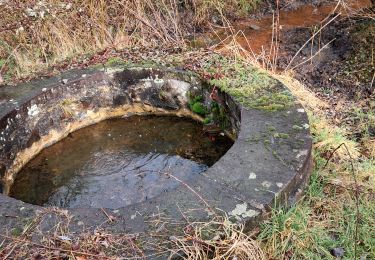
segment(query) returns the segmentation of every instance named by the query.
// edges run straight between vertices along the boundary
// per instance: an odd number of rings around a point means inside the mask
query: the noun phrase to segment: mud
[[[359,18],[344,18],[336,20],[319,34],[314,41],[307,44],[296,58],[292,65],[296,73],[295,77],[303,82],[312,89],[318,89],[322,90],[322,94],[338,95],[346,97],[348,99],[369,97],[374,94],[374,84],[371,84],[375,70],[372,54],[374,50],[375,42],[375,23],[373,19]],[[280,68],[286,68],[292,58],[300,49],[311,36],[311,29],[308,28],[290,29],[282,34],[281,45],[281,55],[279,59],[279,64]],[[311,57],[311,56],[320,52],[314,59],[299,66],[298,65]],[[332,41],[332,43],[319,52],[321,47]]]
[[[282,1],[279,5],[279,12],[277,13],[275,3],[264,3],[257,13],[248,18],[238,20],[231,25],[232,29],[226,29],[218,30],[214,33],[211,33],[210,37],[203,37],[196,42],[203,46],[215,44],[219,44],[217,48],[225,53],[226,45],[232,40],[232,36],[225,40],[227,37],[233,35],[233,32],[237,34],[235,38],[238,43],[245,49],[250,52],[255,56],[264,55],[271,49],[273,42],[272,42],[275,32],[275,25],[278,21],[278,30],[280,34],[284,34],[290,30],[318,25],[331,14],[340,12],[345,15],[354,10],[359,10],[373,6],[370,0],[365,0],[357,1],[353,0],[348,2],[345,8],[341,6],[337,7],[332,1]],[[276,20],[278,16],[279,21]],[[309,38],[308,36],[305,40]]]

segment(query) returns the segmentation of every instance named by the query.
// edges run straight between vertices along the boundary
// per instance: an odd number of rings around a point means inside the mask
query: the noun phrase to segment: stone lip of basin
[[[215,210],[226,213],[229,217],[245,224],[246,229],[252,228],[267,216],[270,209],[276,203],[291,203],[298,197],[311,172],[311,155],[312,139],[310,135],[308,119],[303,108],[297,101],[287,109],[274,112],[245,108],[235,103],[229,95],[220,92],[221,99],[225,101],[232,131],[237,132],[237,140],[225,155],[205,172],[193,179],[186,180],[175,189],[143,202],[114,210],[106,209],[108,213],[117,217],[117,221],[106,228],[122,232],[143,232],[150,228],[146,221],[151,216],[162,213],[172,219],[180,220],[187,216],[193,220],[202,220],[210,218]],[[191,73],[168,69],[127,69],[121,68],[99,69],[91,69],[65,72],[59,77],[35,81],[17,86],[0,88],[0,175],[2,179],[2,190],[6,193],[7,187],[18,170],[40,150],[64,137],[70,132],[107,118],[135,114],[172,114],[182,116],[196,117],[188,109],[187,92],[196,91],[208,99],[209,92],[203,87],[199,79]],[[28,204],[0,193],[0,233],[25,224],[23,218],[33,218],[42,207]],[[70,225],[74,231],[103,224],[108,219],[101,209],[93,208],[75,208],[67,210],[74,216]]]

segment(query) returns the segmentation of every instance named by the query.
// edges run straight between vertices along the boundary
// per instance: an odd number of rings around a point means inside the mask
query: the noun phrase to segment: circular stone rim
[[[226,154],[196,180],[181,185],[176,190],[145,202],[117,209],[116,214],[122,217],[117,225],[122,229],[130,230],[134,232],[141,232],[148,229],[145,219],[162,208],[173,218],[181,219],[181,210],[192,208],[201,208],[190,216],[195,219],[205,219],[211,216],[217,208],[224,212],[231,218],[238,222],[245,224],[245,230],[251,229],[266,217],[275,203],[292,203],[298,198],[312,171],[312,159],[311,155],[312,141],[309,131],[309,124],[307,115],[301,104],[297,101],[290,107],[285,110],[273,112],[247,108],[236,102],[229,95],[222,93],[235,103],[233,113],[241,123],[236,141]],[[25,94],[16,97],[16,102],[12,99],[2,104],[1,96],[5,96],[7,90],[0,88],[0,129],[8,128],[9,116],[21,110],[31,116],[33,112],[33,101],[36,97],[41,100],[46,99],[46,95],[49,91],[76,84],[90,84],[90,80],[103,80],[103,76],[112,78],[119,73],[130,70],[129,68],[117,67],[116,68],[90,69],[66,72],[59,77],[43,80],[39,80],[16,87],[31,90]],[[18,222],[14,219],[3,219],[6,214],[15,214],[28,216],[33,215],[43,207],[29,204],[0,194],[0,208],[3,227],[9,227]],[[95,208],[75,208],[67,210],[75,217],[76,223],[90,219],[90,226],[102,223],[105,216],[97,213],[102,210]],[[163,68],[159,70],[177,73],[186,76],[191,73]],[[196,118],[192,114],[185,111],[179,115]],[[288,140],[294,145],[289,145],[284,139]],[[162,111],[148,111],[156,114]],[[99,118],[97,122],[109,118]],[[75,227],[81,230],[80,224]],[[128,79],[122,75],[123,81]],[[183,208],[177,209],[176,204]],[[283,86],[284,92],[287,87]]]

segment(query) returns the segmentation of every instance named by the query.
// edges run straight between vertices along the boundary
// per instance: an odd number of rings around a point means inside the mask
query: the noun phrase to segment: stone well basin
[[[115,68],[99,68],[65,72],[61,76],[47,79],[37,80],[14,87],[8,86],[0,88],[0,175],[1,179],[0,210],[0,232],[24,225],[23,219],[35,216],[42,207],[25,203],[7,196],[15,176],[23,166],[44,148],[57,142],[76,130],[109,118],[128,116],[135,114],[173,115],[191,118],[202,121],[201,117],[189,110],[189,93],[200,93],[208,103],[212,88],[193,73],[165,68]],[[179,220],[183,219],[181,212],[187,212],[189,218],[199,220],[209,219],[216,212],[226,213],[233,221],[245,224],[246,229],[252,228],[265,218],[275,203],[291,203],[298,197],[311,172],[311,155],[312,139],[310,135],[308,118],[304,109],[297,101],[286,109],[274,112],[247,108],[238,103],[229,94],[218,91],[230,123],[225,131],[235,139],[235,143],[222,158],[206,171],[195,178],[179,183],[178,187],[146,201],[114,209],[105,209],[117,218],[116,223],[111,223],[109,228],[117,231],[138,232],[146,231],[150,228],[147,219],[151,216],[163,212],[169,218]],[[67,210],[73,217],[71,224],[72,228],[78,230],[103,224],[107,218],[99,208],[75,208]],[[285,89],[280,82],[280,88]]]

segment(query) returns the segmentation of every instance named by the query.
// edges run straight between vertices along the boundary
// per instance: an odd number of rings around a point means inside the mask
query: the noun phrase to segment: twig
[[[133,10],[124,5],[123,4],[124,9],[128,11],[132,14],[133,14],[135,18],[151,29],[157,36],[165,42],[166,41],[165,37],[162,36],[159,31],[146,20],[144,19],[140,16]]]
[[[71,253],[88,256],[94,257],[97,259],[99,258],[110,259],[109,257],[105,256],[99,256],[98,254],[94,254],[88,253],[72,250],[64,249],[60,248],[50,247],[37,243],[30,241],[19,239],[12,237],[0,234],[0,236],[6,239],[18,242],[31,244],[31,245],[39,247],[53,251],[60,251],[64,252]]]
[[[13,215],[7,215],[9,214],[5,215],[4,217],[11,218],[19,218],[19,216]]]
[[[278,58],[279,46],[280,25],[280,13],[279,0],[276,0],[276,17],[273,26],[273,30],[275,30],[274,35],[274,39],[272,39],[272,43],[274,41],[275,43],[273,51],[271,48],[270,56],[271,54],[270,59],[272,59],[272,65],[271,69],[273,72],[276,68]]]
[[[345,143],[341,143],[338,147],[334,149],[330,156],[327,160],[325,166],[324,164],[323,169],[325,169],[335,153],[335,152],[343,146],[346,150],[348,155],[350,158],[351,170],[353,178],[355,185],[355,193],[356,211],[356,215],[355,232],[355,236],[354,255],[354,259],[357,259],[357,248],[358,238],[359,220],[360,216],[359,207],[359,191],[358,184],[355,172],[353,161],[353,159],[350,153],[348,148]]]
[[[199,194],[192,188],[186,183],[181,180],[173,175],[166,172],[167,173],[163,173],[166,175],[173,178],[177,181],[184,185],[186,187],[196,195],[206,206],[211,212],[214,212],[211,207],[203,198],[200,194]]]
[[[185,220],[188,224],[188,226],[191,226],[191,224],[188,218],[187,217],[182,211],[179,205],[177,203],[177,206],[181,214]]]
[[[325,24],[316,32],[307,40],[295,54],[291,60],[288,65],[285,69],[285,71],[287,71],[293,62],[294,60],[306,45],[319,33],[327,26],[339,16],[342,15],[339,13],[336,15]]]
[[[335,40],[337,39],[335,38],[333,39],[326,44],[321,48],[313,55],[308,59],[298,64],[292,68],[292,70],[302,65],[303,64],[307,63],[308,61],[313,60],[313,58],[319,54],[320,54],[320,52],[326,48],[330,44]]]
[[[116,218],[108,214],[104,209],[105,208],[101,208],[102,213],[103,212],[110,222],[112,222],[116,220]]]
[[[15,244],[6,256],[3,258],[4,260],[8,258],[12,253],[17,246],[17,244]]]

